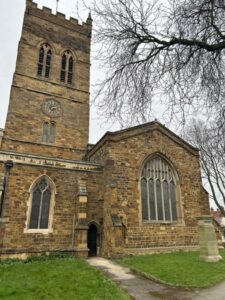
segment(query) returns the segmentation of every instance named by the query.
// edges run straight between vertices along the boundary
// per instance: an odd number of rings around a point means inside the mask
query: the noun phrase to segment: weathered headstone
[[[199,234],[200,254],[200,259],[209,262],[216,262],[222,259],[222,258],[219,254],[217,241],[214,227],[212,223],[212,219],[210,215],[205,215],[199,218],[198,229]]]

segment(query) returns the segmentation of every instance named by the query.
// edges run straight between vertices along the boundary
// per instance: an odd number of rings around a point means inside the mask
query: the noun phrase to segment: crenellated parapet
[[[52,9],[49,8],[44,6],[42,8],[38,8],[38,7],[37,3],[33,2],[33,0],[26,0],[26,13],[32,15],[36,16],[40,18],[64,27],[68,28],[68,29],[77,31],[81,33],[90,35],[91,30],[92,26],[92,19],[90,13],[86,21],[80,24],[78,20],[72,17],[68,19],[66,19],[66,15],[62,13],[58,12],[55,14],[53,14]]]

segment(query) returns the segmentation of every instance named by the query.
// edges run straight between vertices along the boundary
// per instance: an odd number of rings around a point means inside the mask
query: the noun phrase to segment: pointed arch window
[[[54,122],[44,122],[43,125],[43,130],[42,141],[45,143],[54,144],[55,140],[56,130],[56,126]]]
[[[26,226],[24,232],[31,233],[39,232],[42,233],[47,233],[52,232],[53,211],[55,194],[56,194],[55,186],[52,180],[46,175],[42,175],[33,183],[29,191],[30,193],[30,198],[28,202],[28,210]]]
[[[157,155],[147,161],[144,165],[142,170],[141,179],[141,192],[142,214],[142,218],[143,222],[155,221],[158,222],[176,222],[178,218],[177,213],[177,189],[175,177],[175,171],[171,167],[166,160],[161,157],[162,156]]]
[[[46,43],[42,45],[39,50],[38,64],[37,71],[37,75],[41,77],[49,78],[50,76],[51,65],[52,55],[52,51],[50,47],[47,43]]]
[[[48,228],[48,221],[50,205],[51,195],[51,190],[47,181],[44,177],[35,187],[33,191],[33,193],[31,211],[29,226],[30,229],[35,229],[33,228],[40,229],[44,229]]]
[[[72,54],[69,50],[67,50],[63,53],[61,61],[61,66],[60,81],[68,84],[72,85],[73,81],[74,64],[74,60]]]

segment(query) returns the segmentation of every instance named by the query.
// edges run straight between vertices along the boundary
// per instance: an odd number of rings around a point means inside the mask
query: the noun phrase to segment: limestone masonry
[[[89,98],[90,52],[92,21],[90,14],[83,25],[74,19],[66,20],[62,13],[53,14],[49,8],[38,9],[36,3],[27,0],[21,37],[19,44],[17,61],[13,80],[5,129],[0,131],[0,257],[26,255],[56,251],[64,251],[73,253],[79,257],[99,255],[112,256],[184,249],[193,249],[198,247],[198,216],[209,214],[208,195],[202,187],[198,151],[157,121],[115,132],[108,132],[94,145],[88,144],[89,124]]]

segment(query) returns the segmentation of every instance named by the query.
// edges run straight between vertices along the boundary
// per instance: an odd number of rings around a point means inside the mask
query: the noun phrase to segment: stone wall
[[[102,176],[101,166],[87,164],[80,162],[77,164],[74,162],[66,165],[61,161],[49,167],[48,162],[43,162],[33,157],[31,163],[19,161],[19,156],[14,161],[14,166],[10,171],[8,185],[6,192],[3,222],[4,226],[4,237],[2,243],[1,254],[26,253],[42,252],[53,251],[74,251],[74,241],[73,233],[74,227],[74,217],[76,214],[76,203],[77,199],[79,182],[82,181],[86,183],[88,195],[88,210],[87,223],[93,221],[99,222],[102,217],[99,205],[100,191]],[[30,233],[26,228],[28,209],[30,194],[29,190],[32,184],[39,176],[44,174],[50,177],[56,187],[56,193],[54,202],[53,217],[53,228],[52,232],[46,233]],[[1,162],[1,172],[4,173],[4,166]]]
[[[10,159],[15,164],[8,174],[8,185],[5,191],[5,203],[3,219],[0,220],[0,243],[2,255],[52,251],[74,251],[75,243],[85,256],[87,251],[86,233],[89,224],[95,224],[98,230],[98,246],[100,246],[100,254],[105,256],[134,253],[154,249],[174,249],[197,246],[197,217],[209,213],[207,194],[202,187],[199,162],[198,151],[159,123],[154,122],[113,133],[108,133],[95,145],[89,146],[89,154],[86,153],[88,140],[89,122],[89,86],[90,64],[90,45],[92,21],[90,15],[85,23],[80,24],[74,19],[66,20],[64,14],[53,15],[49,8],[39,9],[31,0],[27,0],[22,35],[19,43],[17,63],[12,86],[5,131],[0,131],[0,178],[5,174],[5,162]],[[179,221],[171,223],[143,223],[141,213],[140,175],[143,164],[150,154],[159,154],[170,162],[177,174],[178,196],[177,207]],[[26,226],[31,184],[41,175],[49,176],[56,188],[53,212],[53,225],[50,231],[31,233]],[[52,58],[50,78],[37,77],[37,63],[41,43],[48,43],[52,51]],[[60,82],[61,57],[65,50],[70,50],[74,59],[74,75],[72,85]],[[44,122],[54,123],[56,127],[55,143],[50,144],[42,141]],[[60,115],[52,116],[43,111],[43,102],[50,99],[56,101],[61,106]],[[78,196],[80,183],[85,186],[85,193]]]
[[[27,4],[21,38],[19,44],[16,68],[13,80],[4,136],[2,148],[17,151],[24,153],[30,153],[52,155],[75,159],[81,159],[88,142],[89,126],[89,85],[90,55],[91,19],[87,18],[87,22],[80,25],[76,19],[66,20],[64,15],[59,13],[56,15],[51,14],[51,10],[47,8],[38,9],[36,4],[29,0]],[[40,46],[43,43],[48,43],[52,51],[51,69],[49,78],[45,78],[37,76],[37,65]],[[67,84],[60,82],[61,59],[62,54],[66,49],[72,52],[74,60],[74,73],[72,85]],[[56,126],[56,135],[54,145],[47,148],[45,143],[42,140],[44,122],[53,122]],[[59,117],[50,117],[43,112],[42,106],[43,102],[48,99],[55,99],[61,106],[62,109]],[[65,148],[65,153],[60,149]]]
[[[89,157],[91,161],[99,162],[105,166],[104,171],[104,216],[114,214],[120,216],[125,227],[125,245],[127,254],[129,248],[150,248],[192,245],[198,245],[197,230],[197,218],[200,216],[209,212],[208,197],[201,184],[201,179],[198,155],[198,151],[190,146],[166,129],[161,125],[155,123],[143,128],[139,127],[129,130],[107,135],[95,146],[90,150]],[[147,157],[154,153],[158,153],[170,161],[176,171],[178,176],[179,196],[177,203],[177,208],[179,215],[178,221],[170,224],[162,223],[142,223],[141,211],[140,176],[143,163]],[[114,229],[110,221],[104,222],[103,253],[123,252],[123,249],[115,246],[116,243],[114,233]]]

